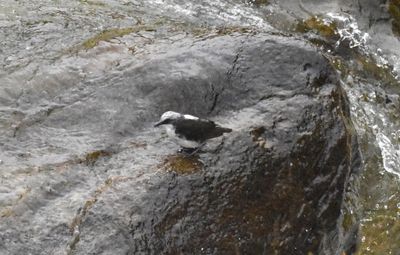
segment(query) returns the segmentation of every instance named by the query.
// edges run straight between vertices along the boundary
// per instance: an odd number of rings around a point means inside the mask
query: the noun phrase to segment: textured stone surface
[[[44,88],[48,93],[41,95],[37,87],[26,91],[19,98],[24,113],[13,113],[19,120],[17,129],[12,125],[3,130],[3,154],[10,156],[3,164],[1,200],[0,249],[3,254],[231,254],[307,253],[328,254],[350,251],[354,241],[352,229],[343,229],[340,211],[349,176],[358,166],[357,147],[348,114],[345,97],[329,64],[316,49],[300,40],[263,34],[234,34],[196,41],[189,38],[174,43],[145,46],[150,53],[137,54],[136,59],[129,59],[123,50],[117,51],[123,64],[103,78],[76,80],[72,79],[67,86]],[[152,129],[152,123],[167,109],[211,118],[235,130],[223,138],[213,140],[198,158],[186,159],[201,167],[184,172],[165,166],[177,149],[158,129]],[[44,86],[37,77],[35,86]],[[110,57],[117,53],[104,51]]]

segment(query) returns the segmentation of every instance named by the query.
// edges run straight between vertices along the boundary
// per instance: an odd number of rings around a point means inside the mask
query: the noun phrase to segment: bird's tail
[[[227,133],[232,132],[232,129],[229,128],[219,127],[219,131],[223,133]]]

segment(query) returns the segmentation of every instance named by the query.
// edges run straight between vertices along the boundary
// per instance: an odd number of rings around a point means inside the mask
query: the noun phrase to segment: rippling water
[[[400,199],[399,195],[400,161],[400,117],[399,112],[400,106],[399,95],[400,89],[398,81],[399,69],[398,55],[393,54],[393,48],[398,47],[398,43],[384,49],[374,38],[381,36],[379,33],[373,34],[360,30],[357,20],[346,14],[337,14],[327,13],[328,22],[332,19],[340,22],[338,29],[340,37],[336,44],[337,48],[342,41],[349,40],[349,48],[355,48],[365,56],[371,56],[371,62],[375,62],[377,67],[388,71],[393,78],[389,85],[386,80],[371,79],[370,70],[366,69],[358,75],[350,73],[343,76],[342,85],[346,90],[350,103],[351,116],[359,137],[365,168],[362,174],[361,187],[362,220],[361,237],[362,242],[359,254],[396,254],[400,252],[400,248],[397,244],[400,236],[398,229],[394,223],[400,219],[398,210]],[[353,65],[355,60],[349,59],[349,66]]]

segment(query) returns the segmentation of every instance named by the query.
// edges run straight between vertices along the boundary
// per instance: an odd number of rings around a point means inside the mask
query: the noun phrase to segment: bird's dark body
[[[201,143],[209,139],[214,138],[220,136],[224,133],[231,132],[232,130],[228,128],[224,128],[219,126],[212,121],[208,120],[200,119],[185,119],[181,118],[172,121],[171,123],[175,128],[175,134],[179,137],[187,140],[194,141]]]
[[[209,139],[215,138],[232,131],[232,129],[222,127],[212,121],[204,119],[199,118],[191,115],[178,113],[173,111],[168,111],[163,113],[159,121],[153,126],[157,127],[161,125],[165,125],[167,134],[174,141],[181,146],[183,151],[190,154],[197,152],[205,143]]]

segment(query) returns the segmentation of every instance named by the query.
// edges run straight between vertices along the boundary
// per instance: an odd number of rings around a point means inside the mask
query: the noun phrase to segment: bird
[[[160,120],[153,126],[156,127],[163,125],[166,127],[166,131],[169,137],[173,139],[173,141],[182,147],[181,152],[192,154],[198,151],[205,144],[207,140],[218,137],[226,133],[232,132],[232,129],[223,127],[217,124],[210,120],[204,119],[199,118],[195,116],[187,114],[182,114],[177,112],[171,111],[167,111],[161,115]]]

